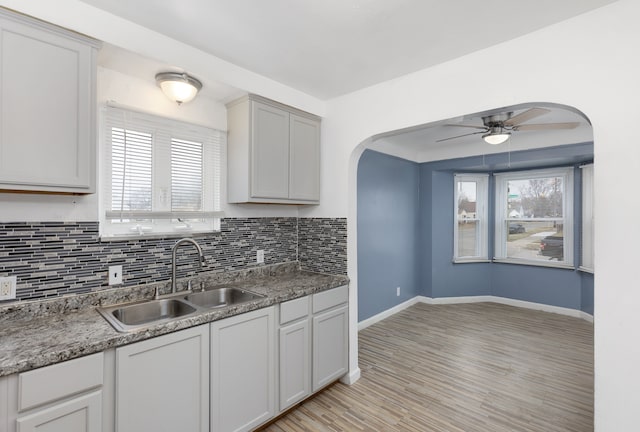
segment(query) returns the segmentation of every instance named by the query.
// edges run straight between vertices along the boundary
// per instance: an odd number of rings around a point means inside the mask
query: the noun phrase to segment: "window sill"
[[[459,258],[455,258],[451,261],[455,264],[476,263],[491,263],[492,261],[488,259],[484,258],[473,258],[465,259]]]
[[[168,239],[183,238],[200,237],[208,235],[214,235],[220,233],[219,229],[212,231],[190,231],[167,233],[152,233],[144,235],[125,235],[103,236],[99,238],[100,242],[113,242],[134,240],[157,240]]]
[[[585,272],[585,273],[594,274],[594,270],[593,268],[589,268],[580,266],[579,268],[578,266],[578,271]]]
[[[571,270],[575,270],[574,266],[565,263],[561,263],[550,261],[540,261],[524,260],[520,260],[512,258],[494,258],[493,261],[494,263],[507,264],[523,265],[530,266],[543,267],[564,269]]]

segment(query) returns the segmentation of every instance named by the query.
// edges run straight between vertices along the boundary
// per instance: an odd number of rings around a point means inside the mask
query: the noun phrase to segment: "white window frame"
[[[488,243],[488,204],[489,174],[461,174],[454,174],[454,250],[453,263],[483,262],[489,262]],[[462,182],[476,182],[476,213],[475,218],[466,218],[465,220],[472,221],[477,223],[476,238],[476,254],[472,256],[460,256],[458,249],[458,240],[459,234],[458,230],[459,222],[458,209],[459,189],[458,184]]]
[[[594,164],[588,164],[580,167],[582,178],[582,215],[581,238],[581,255],[580,270],[592,273],[595,271],[594,250],[594,183]]]
[[[226,139],[226,132],[141,112],[110,103],[101,108],[100,156],[101,167],[100,182],[100,237],[102,241],[142,238],[184,237],[194,234],[216,232],[220,230],[220,219],[224,214],[220,210],[221,155]],[[112,193],[111,189],[112,177],[111,131],[113,127],[153,134],[152,175],[152,211],[122,211],[112,208]],[[203,192],[202,210],[198,211],[171,211],[171,143],[173,139],[201,142],[203,146],[202,186]]]
[[[510,263],[552,267],[574,268],[574,222],[573,206],[574,184],[573,179],[574,167],[569,167],[503,173],[495,174],[495,230],[494,261]],[[503,229],[512,218],[507,217],[508,192],[507,185],[509,181],[523,180],[550,177],[561,177],[563,181],[563,218],[562,216],[564,242],[563,247],[563,261],[549,261],[507,257],[507,244],[508,230]],[[549,218],[527,218],[519,220],[533,221],[545,221]]]

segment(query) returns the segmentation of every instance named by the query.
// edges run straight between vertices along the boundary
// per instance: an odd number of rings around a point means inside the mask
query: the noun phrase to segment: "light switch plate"
[[[16,298],[16,294],[17,276],[8,276],[6,277],[0,277],[0,300],[10,300]]]

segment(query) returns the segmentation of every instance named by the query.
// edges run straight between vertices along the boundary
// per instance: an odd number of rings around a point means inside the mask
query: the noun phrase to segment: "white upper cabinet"
[[[97,43],[90,39],[45,23],[0,9],[0,190],[79,193],[83,194],[95,192],[95,153],[96,146],[95,113],[95,88]]]
[[[301,200],[318,201],[320,193],[320,147],[319,143],[320,131],[320,123],[315,120],[293,114],[291,114],[289,123],[290,129],[290,158],[289,181],[289,198],[297,200]]]
[[[253,202],[258,203],[318,204],[320,195],[320,119],[315,116],[255,95],[250,95],[228,104],[228,202],[233,203]]]

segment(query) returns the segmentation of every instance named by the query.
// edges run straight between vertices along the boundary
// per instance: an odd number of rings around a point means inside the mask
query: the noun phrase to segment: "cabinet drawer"
[[[280,305],[280,325],[285,324],[291,321],[302,318],[308,316],[309,312],[309,302],[310,296],[306,296],[304,297],[285,302]]]
[[[22,411],[99,386],[103,385],[103,352],[42,368],[20,374],[18,380],[18,409]]]
[[[348,301],[348,286],[346,285],[340,287],[319,293],[313,295],[313,314],[333,307],[339,305]]]

